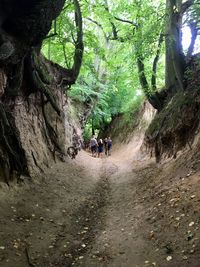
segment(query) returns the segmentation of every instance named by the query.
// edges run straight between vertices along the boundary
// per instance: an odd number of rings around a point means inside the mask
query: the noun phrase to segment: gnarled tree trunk
[[[81,37],[79,37],[79,62],[75,62],[79,69],[74,73],[75,70],[66,70],[45,60],[40,54],[40,50],[43,40],[49,32],[52,22],[60,13],[64,5],[65,0],[58,0],[54,1],[50,0],[10,0],[6,1],[2,0],[0,3],[0,180],[5,180],[8,184],[11,177],[22,174],[29,175],[41,170],[46,166],[50,165],[56,154],[65,154],[65,136],[63,106],[65,101],[64,96],[65,86],[75,83],[80,67],[83,47]],[[76,1],[76,9],[80,8],[77,1]]]

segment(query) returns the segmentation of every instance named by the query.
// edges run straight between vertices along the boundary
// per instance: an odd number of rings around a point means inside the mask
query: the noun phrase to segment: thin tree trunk
[[[185,67],[184,55],[182,49],[182,42],[181,29],[182,19],[181,10],[181,6],[182,0],[166,0],[166,18],[167,16],[166,25],[166,69],[165,73],[166,75],[165,79],[166,87],[169,88],[173,87],[175,91],[184,90],[184,86],[183,79]]]
[[[92,135],[95,135],[95,130],[93,117],[92,119]]]

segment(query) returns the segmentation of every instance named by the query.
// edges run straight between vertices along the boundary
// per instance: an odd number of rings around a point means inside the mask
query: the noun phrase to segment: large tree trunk
[[[185,68],[184,55],[182,49],[182,38],[181,33],[182,17],[182,13],[181,9],[182,5],[182,0],[166,0],[166,73],[166,79],[165,77],[166,88],[170,88],[173,87],[176,91],[184,89],[183,77]]]
[[[48,63],[40,54],[40,50],[42,42],[50,30],[52,22],[59,14],[63,7],[65,0],[58,0],[54,1],[50,0],[11,0],[5,1],[1,0],[0,5],[0,180],[4,180],[8,183],[11,177],[22,174],[30,175],[46,166],[50,165],[52,160],[55,159],[56,153],[64,154],[65,140],[64,118],[62,110],[64,103],[64,90],[63,86],[73,83],[72,78],[72,72],[65,70],[54,64]],[[76,71],[75,76],[79,75]]]

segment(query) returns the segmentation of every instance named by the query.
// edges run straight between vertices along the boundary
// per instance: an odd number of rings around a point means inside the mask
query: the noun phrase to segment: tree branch
[[[181,5],[181,14],[184,14],[188,8],[194,4],[194,0],[189,0],[187,1]]]
[[[132,21],[127,20],[119,18],[115,16],[114,17],[115,19],[122,22],[130,24],[136,27],[139,26],[137,24]]]
[[[105,39],[108,40],[108,37],[107,37],[102,25],[98,22],[88,17],[86,19],[92,22],[98,26],[102,31]]]
[[[138,73],[141,86],[144,91],[145,94],[148,99],[149,95],[150,97],[149,86],[148,82],[146,78],[144,66],[143,59],[141,56],[138,56],[137,59]]]
[[[113,39],[113,40],[117,40],[118,38],[118,32],[116,27],[114,23],[109,19],[112,27]]]
[[[119,40],[118,33],[117,29],[114,23],[111,19],[111,17],[109,17],[109,19],[110,25],[111,23],[113,37],[108,39],[112,40]],[[109,16],[110,14],[109,8],[107,0],[105,0],[104,8],[106,8],[104,9],[108,12]]]
[[[62,45],[64,57],[66,66],[69,68],[70,68],[69,61],[68,63],[67,56],[65,46],[64,42],[63,41]]]
[[[51,38],[58,35],[57,33],[53,33],[49,35],[44,38],[43,40]]]

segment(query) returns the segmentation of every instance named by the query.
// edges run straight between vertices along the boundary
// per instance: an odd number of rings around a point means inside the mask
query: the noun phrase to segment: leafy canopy
[[[165,0],[130,0],[126,1],[122,0],[82,0],[80,2],[83,19],[84,41],[84,51],[83,62],[80,74],[76,84],[66,93],[76,101],[80,102],[85,106],[91,108],[90,116],[87,119],[87,128],[103,129],[111,120],[116,114],[128,111],[143,100],[144,96],[138,75],[137,60],[138,56],[142,56],[145,67],[145,74],[149,83],[152,76],[152,66],[158,47],[159,34],[164,34],[165,14]],[[60,15],[55,22],[49,35],[52,37],[46,39],[43,45],[43,52],[46,57],[66,68],[70,68],[73,63],[73,57],[75,42],[76,28],[74,20],[74,4],[70,1],[66,1],[65,7]],[[156,75],[158,91],[164,85],[164,44],[161,48]],[[192,12],[198,13],[198,10]],[[149,90],[153,90],[150,86]]]

